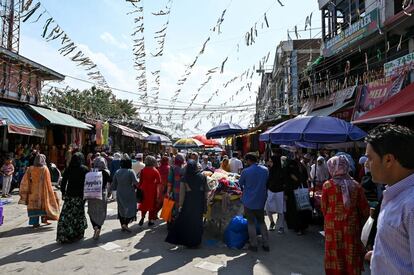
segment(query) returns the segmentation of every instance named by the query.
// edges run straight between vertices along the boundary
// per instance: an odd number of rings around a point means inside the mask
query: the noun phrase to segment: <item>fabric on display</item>
[[[109,145],[109,124],[110,123],[106,122],[103,124],[102,133],[103,145]]]
[[[95,126],[96,132],[96,144],[98,145],[102,145],[103,140],[102,131],[103,125],[101,121],[97,121]]]

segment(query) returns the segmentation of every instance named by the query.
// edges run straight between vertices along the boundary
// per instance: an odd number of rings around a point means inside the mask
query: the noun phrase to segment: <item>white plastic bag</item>
[[[309,192],[308,188],[299,188],[295,190],[294,189],[294,193],[296,201],[297,210],[299,211],[308,210],[312,210],[312,205],[311,207]]]
[[[95,172],[88,172],[85,177],[84,188],[84,199],[95,199],[102,200],[102,193],[103,179],[102,172],[98,171],[93,171]]]
[[[366,246],[367,246],[368,239],[371,232],[374,221],[375,220],[371,217],[369,217],[364,226],[362,230],[361,236],[361,240],[365,247]]]

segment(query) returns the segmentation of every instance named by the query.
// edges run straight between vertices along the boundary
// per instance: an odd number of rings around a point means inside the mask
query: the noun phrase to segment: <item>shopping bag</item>
[[[366,246],[369,238],[370,232],[371,232],[374,221],[375,220],[371,217],[369,217],[364,226],[362,230],[361,236],[361,240],[364,245],[365,246]]]
[[[312,207],[310,201],[309,192],[307,188],[302,188],[304,187],[294,190],[294,193],[296,202],[296,206],[298,211],[308,210],[312,210]]]
[[[92,171],[94,172],[89,172],[85,175],[84,190],[84,199],[95,199],[102,200],[102,191],[103,179],[102,172],[98,171]]]
[[[170,222],[172,219],[172,213],[175,202],[175,201],[169,198],[164,198],[162,209],[160,217],[166,221],[166,222]]]

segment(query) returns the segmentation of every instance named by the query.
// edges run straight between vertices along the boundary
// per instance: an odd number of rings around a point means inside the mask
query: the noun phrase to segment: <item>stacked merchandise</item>
[[[210,224],[214,225],[220,234],[221,234],[233,217],[242,213],[242,204],[240,200],[242,195],[242,191],[239,185],[238,181],[240,177],[238,174],[228,173],[219,169],[213,173],[209,172],[205,172],[210,190],[208,198],[208,209],[206,219]]]

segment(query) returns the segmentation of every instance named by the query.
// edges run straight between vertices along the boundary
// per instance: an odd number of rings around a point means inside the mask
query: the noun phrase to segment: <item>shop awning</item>
[[[349,102],[345,102],[340,104],[335,104],[331,106],[313,111],[306,115],[309,116],[328,116],[332,114],[338,110],[349,104]]]
[[[122,131],[122,135],[128,137],[140,139],[143,139],[148,136],[146,133],[140,131],[136,131],[130,128],[119,124],[113,123],[112,125],[117,128],[121,130]]]
[[[356,120],[356,121],[351,122],[355,124],[376,122],[394,118],[407,116],[414,115],[414,83],[412,83],[395,95],[393,96],[382,104],[371,110],[367,112]]]
[[[45,108],[40,107],[31,105],[29,105],[30,108],[37,113],[43,117],[51,124],[64,126],[89,130],[90,129],[89,125],[75,118],[70,115],[56,111]]]
[[[45,137],[45,130],[41,128],[41,127],[36,121],[27,111],[17,106],[5,105],[0,105],[0,125],[7,125],[9,133],[19,134],[24,135],[35,136],[43,138]]]

